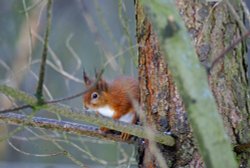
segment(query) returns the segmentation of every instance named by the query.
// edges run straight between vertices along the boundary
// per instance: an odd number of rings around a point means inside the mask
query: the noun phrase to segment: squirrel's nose
[[[90,109],[85,105],[84,104],[84,109],[86,110]]]

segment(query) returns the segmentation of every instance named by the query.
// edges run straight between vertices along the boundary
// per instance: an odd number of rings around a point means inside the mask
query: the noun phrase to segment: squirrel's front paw
[[[105,133],[109,131],[109,129],[105,127],[101,127],[99,128],[102,133]]]
[[[126,133],[121,133],[121,138],[125,141],[129,140],[131,136],[130,134]]]

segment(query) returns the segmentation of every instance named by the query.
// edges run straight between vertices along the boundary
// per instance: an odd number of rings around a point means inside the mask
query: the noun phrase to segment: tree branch
[[[103,117],[94,113],[90,113],[86,111],[77,109],[74,109],[67,106],[63,105],[48,104],[38,105],[35,97],[31,96],[26,93],[7,86],[5,85],[0,85],[0,92],[6,95],[13,97],[14,99],[22,101],[29,105],[30,105],[35,109],[41,109],[49,111],[75,120],[82,121],[103,127],[106,127],[112,130],[114,130],[130,134],[139,137],[147,139],[148,138],[145,132],[143,127],[138,125],[133,125]],[[155,135],[154,139],[150,139],[150,140],[163,144],[170,146],[174,146],[175,142],[174,138],[170,136],[155,130]]]
[[[195,137],[197,141],[197,145],[207,167],[236,168],[237,166],[229,139],[226,135],[222,120],[217,110],[217,106],[209,87],[208,84],[206,72],[201,65],[196,54],[194,46],[192,46],[192,41],[187,31],[183,21],[175,4],[174,1],[149,1],[143,0],[144,4],[150,8],[155,26],[161,38],[161,46],[165,56],[165,59],[168,64],[173,76],[187,111],[188,117]]]
[[[47,130],[61,131],[65,132],[82,136],[88,136],[106,140],[110,140],[119,142],[123,142],[125,141],[121,139],[119,135],[101,133],[97,127],[84,124],[77,123],[65,121],[60,121],[55,119],[51,119],[38,117],[29,118],[29,116],[13,113],[8,113],[4,114],[0,114],[0,121],[3,121],[8,123],[9,124],[20,125],[33,127],[40,128],[49,129]],[[133,141],[126,141],[126,143],[133,143]]]
[[[1,110],[0,109],[0,114],[12,112],[22,110],[28,108],[32,108],[32,106],[28,105],[23,105],[21,106],[12,108]]]
[[[52,0],[48,0],[47,9],[47,25],[46,30],[44,43],[42,56],[41,61],[39,75],[39,79],[36,92],[36,95],[38,103],[43,103],[43,87],[45,72],[46,62],[47,56],[48,44],[50,29],[51,25],[51,21],[52,5]]]
[[[247,31],[247,32],[242,35],[242,36],[237,39],[223,51],[216,57],[218,58],[215,58],[215,61],[214,59],[210,67],[207,68],[207,69],[209,75],[211,71],[214,67],[214,65],[215,67],[217,63],[218,64],[220,60],[225,58],[226,54],[237,46],[238,44],[244,40],[249,36],[250,36],[250,31]]]

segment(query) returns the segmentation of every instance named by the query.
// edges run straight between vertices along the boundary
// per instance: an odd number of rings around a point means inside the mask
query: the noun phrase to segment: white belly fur
[[[108,117],[112,117],[114,113],[114,110],[112,109],[108,106],[104,106],[104,107],[97,108],[96,111],[97,111],[102,115]]]
[[[127,113],[127,114],[122,116],[122,117],[118,120],[121,121],[128,123],[132,123],[133,122],[134,116],[135,114],[132,112],[131,112]]]
[[[110,117],[110,118],[114,115],[115,111],[111,108],[109,106],[105,106],[103,107],[97,108],[96,111],[102,115],[106,117]],[[134,119],[134,115],[136,115],[132,112],[131,112],[127,113],[128,114],[122,116],[119,120],[120,121],[126,122],[127,123],[132,123],[133,119]]]

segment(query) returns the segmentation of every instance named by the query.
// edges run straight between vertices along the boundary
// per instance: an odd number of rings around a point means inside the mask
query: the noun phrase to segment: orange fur
[[[125,115],[131,112],[135,114],[135,109],[133,105],[133,101],[139,101],[139,88],[137,80],[136,80],[131,77],[123,77],[125,76],[118,78],[112,82],[108,84],[105,80],[101,79],[95,87],[91,89],[85,94],[83,96],[83,104],[88,108],[92,110],[108,105],[112,110],[113,108],[114,113],[112,117],[113,119],[118,120],[124,115]],[[84,77],[85,85],[88,89],[90,86],[93,82],[87,77],[85,73],[84,72]],[[99,96],[97,100],[93,100],[91,96],[95,91]],[[123,139],[128,139],[129,137],[127,134],[123,133],[122,136]],[[135,121],[135,116],[132,122],[133,124]],[[102,130],[106,130],[108,129],[102,128],[100,129]]]

